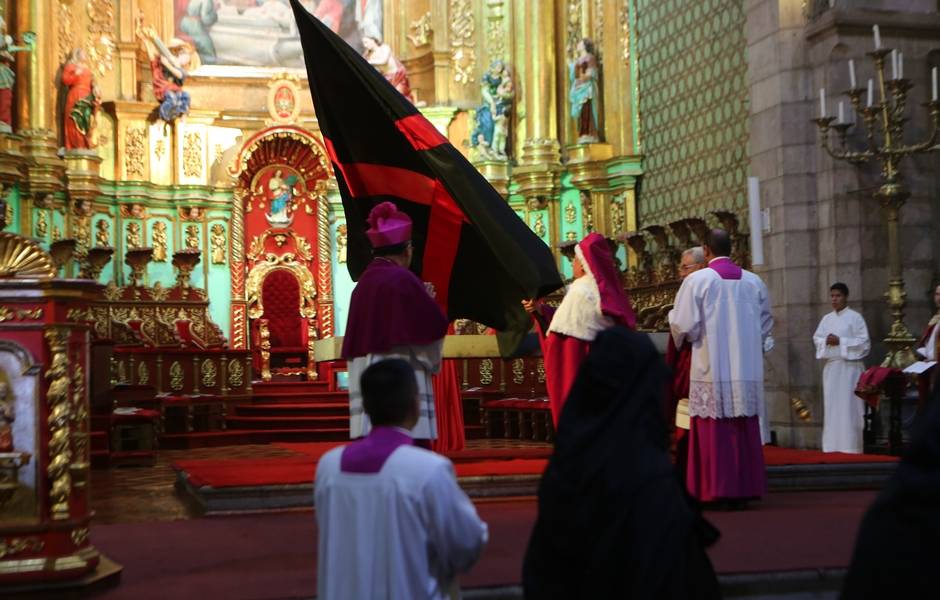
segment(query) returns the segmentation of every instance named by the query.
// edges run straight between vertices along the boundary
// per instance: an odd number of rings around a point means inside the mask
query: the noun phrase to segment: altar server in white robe
[[[318,597],[322,600],[443,600],[456,597],[456,574],[468,570],[477,560],[488,538],[488,527],[479,518],[473,504],[457,484],[452,463],[447,458],[415,446],[410,432],[419,419],[418,391],[413,369],[406,360],[390,359],[371,364],[363,373],[360,380],[364,406],[373,427],[367,437],[324,454],[317,467],[315,486],[315,507],[319,532],[318,555]]]
[[[691,495],[704,502],[722,502],[734,508],[742,507],[747,500],[762,497],[766,490],[766,478],[759,417],[764,413],[763,352],[772,348],[771,330],[773,325],[767,288],[758,276],[741,268],[730,259],[731,241],[727,232],[717,229],[709,232],[704,248],[708,266],[695,272],[683,281],[669,316],[671,332],[677,347],[689,340],[692,346],[689,391],[689,447],[686,483]]]
[[[865,369],[863,360],[870,352],[870,339],[864,318],[857,312],[847,307],[849,291],[845,283],[834,283],[830,289],[830,301],[834,310],[823,317],[813,337],[817,358],[826,362],[823,371],[824,417],[822,440],[823,452],[862,453],[865,403],[855,392],[857,383]]]

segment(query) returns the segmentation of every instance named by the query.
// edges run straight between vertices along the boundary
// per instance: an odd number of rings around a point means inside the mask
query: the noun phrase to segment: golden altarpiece
[[[90,434],[89,455],[129,443],[115,434],[113,409],[126,400],[146,409],[141,414],[120,414],[119,425],[182,435],[199,425],[223,431],[232,403],[249,397],[277,375],[312,381],[320,376],[315,341],[342,335],[352,283],[345,268],[346,228],[340,199],[313,112],[292,17],[283,0],[0,0],[5,38],[0,53],[0,170],[8,234],[35,253],[49,253],[53,272],[73,282],[83,302],[33,320],[31,307],[0,305],[0,324],[37,321],[75,341],[85,335],[84,374],[92,431],[98,414],[112,433]],[[707,225],[701,217],[654,224],[639,221],[636,186],[642,174],[634,2],[593,0],[367,0],[333,14],[334,31],[365,52],[364,39],[398,58],[372,61],[390,78],[398,62],[407,74],[410,97],[431,122],[471,159],[531,229],[556,251],[560,270],[571,275],[560,247],[596,230],[615,241],[643,328],[661,328],[675,290],[679,251],[701,240]],[[463,383],[545,381],[541,366],[481,359],[464,371]],[[21,363],[0,373],[42,373],[54,368],[56,339],[18,356]],[[740,258],[747,251],[736,213],[717,211],[706,218],[732,230]],[[152,459],[152,447],[141,437],[127,455]],[[325,10],[330,2],[306,2],[313,11]],[[24,541],[24,557],[39,548]],[[33,378],[34,388],[56,384]]]

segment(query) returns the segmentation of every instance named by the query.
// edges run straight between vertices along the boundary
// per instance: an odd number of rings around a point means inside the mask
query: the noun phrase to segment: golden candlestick
[[[882,206],[888,230],[889,274],[888,288],[885,294],[892,320],[888,335],[884,339],[888,351],[882,365],[888,367],[903,368],[916,361],[912,346],[917,341],[903,321],[906,296],[899,242],[899,217],[902,206],[910,195],[899,172],[899,164],[905,157],[935,151],[940,123],[940,101],[935,99],[923,104],[928,110],[931,121],[931,131],[926,141],[906,146],[903,142],[904,115],[908,93],[914,85],[906,78],[885,78],[885,58],[891,53],[892,49],[879,49],[867,54],[874,62],[880,102],[862,107],[862,96],[867,90],[863,88],[850,89],[843,93],[849,98],[856,113],[862,116],[867,139],[865,149],[858,150],[849,148],[846,137],[853,124],[845,123],[833,124],[834,118],[825,116],[813,120],[819,128],[821,145],[832,158],[859,165],[877,159],[882,165],[882,184],[874,195]],[[839,149],[834,149],[830,141],[830,130],[835,130],[839,141]]]

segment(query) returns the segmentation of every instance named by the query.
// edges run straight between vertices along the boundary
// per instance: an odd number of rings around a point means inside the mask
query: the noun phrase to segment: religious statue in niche
[[[95,119],[100,103],[100,94],[94,79],[92,70],[87,63],[87,55],[83,49],[77,48],[70,53],[62,72],[61,82],[67,89],[63,118],[64,145],[67,150],[88,149],[94,147],[93,138]]]
[[[105,219],[102,219],[96,222],[96,245],[100,247],[110,247],[110,225],[109,221]]]
[[[223,225],[216,223],[211,228],[210,247],[211,245],[211,260],[212,264],[225,264],[225,248],[226,244],[225,231]]]
[[[189,113],[190,105],[190,94],[182,89],[189,72],[199,67],[199,56],[190,43],[178,38],[172,38],[168,44],[164,44],[153,28],[147,27],[139,29],[138,34],[143,41],[151,64],[153,91],[156,98],[160,103],[158,110],[159,117],[166,123],[171,123]]]
[[[0,452],[6,453],[14,451],[13,440],[13,423],[15,419],[15,412],[14,399],[9,390],[9,385],[4,381],[0,381]]]
[[[584,38],[577,43],[578,56],[569,66],[569,91],[570,113],[575,121],[577,136],[577,143],[594,143],[600,140],[598,123],[599,83],[599,72],[597,59],[593,42],[589,38]]]
[[[167,224],[163,221],[158,221],[154,223],[152,230],[152,240],[151,244],[153,248],[153,262],[166,262],[168,253],[167,242]]]
[[[503,60],[495,60],[482,78],[482,102],[476,112],[474,129],[471,135],[471,145],[483,159],[508,160],[508,140],[510,112],[514,95],[514,88],[510,69]]]
[[[366,60],[378,70],[394,88],[413,104],[415,99],[412,93],[406,69],[387,43],[383,43],[381,35],[376,28],[370,26],[363,31],[362,43],[364,48],[363,55]]]
[[[13,92],[16,77],[14,69],[15,65],[14,52],[32,51],[34,47],[36,38],[34,33],[28,32],[23,34],[23,40],[24,46],[15,46],[13,37],[7,34],[7,27],[5,19],[0,15],[0,133],[10,133],[12,129],[12,114]]]
[[[294,201],[294,186],[299,179],[295,174],[284,177],[282,169],[277,169],[267,183],[269,211],[265,216],[272,227],[286,227],[290,225],[293,219]]]
[[[143,243],[142,244],[141,228],[140,223],[132,222],[127,225],[125,241],[128,248],[137,248],[142,247]]]

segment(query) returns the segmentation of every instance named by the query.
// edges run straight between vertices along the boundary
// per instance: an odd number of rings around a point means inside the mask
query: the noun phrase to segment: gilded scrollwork
[[[145,158],[147,150],[147,130],[142,127],[127,127],[125,135],[124,160],[124,169],[127,177],[132,178],[136,176],[142,178],[145,176]]]
[[[134,222],[127,223],[125,238],[126,247],[129,249],[139,248],[143,246],[141,227],[140,223]]]
[[[185,232],[185,244],[187,248],[194,249],[200,249],[199,230],[199,226],[195,224],[186,225]]]
[[[86,0],[86,10],[88,17],[88,35],[86,41],[86,51],[89,61],[93,65],[98,76],[102,77],[109,71],[113,69],[113,59],[116,46],[114,40],[114,28],[115,20],[113,0]]]
[[[505,54],[505,34],[503,28],[503,6],[504,0],[487,0],[487,28],[486,39],[487,53],[491,60],[503,58]]]
[[[476,62],[476,44],[474,40],[475,28],[475,22],[473,16],[473,3],[469,0],[449,0],[450,26],[451,63],[454,70],[454,81],[462,85],[467,85],[475,80],[474,73]]]
[[[525,380],[525,360],[518,358],[513,360],[511,364],[512,382],[517,385],[523,384]]]
[[[138,364],[137,373],[137,383],[140,385],[148,385],[150,378],[149,369],[146,362],[142,361]]]
[[[210,233],[211,260],[212,264],[225,264],[225,254],[226,244],[225,229],[222,224],[217,223],[212,225]]]
[[[69,467],[72,461],[72,451],[70,442],[72,413],[69,392],[69,388],[71,384],[69,362],[67,351],[69,332],[68,328],[51,328],[45,332],[45,337],[50,349],[51,363],[44,377],[49,383],[46,396],[49,414],[47,419],[49,434],[48,448],[49,460],[47,471],[50,483],[49,495],[50,503],[50,515],[53,520],[63,520],[68,518],[70,513],[69,503],[72,485]]]
[[[297,262],[294,254],[286,253],[279,256],[268,252],[264,261],[260,262],[253,267],[247,278],[246,287],[248,298],[248,316],[253,319],[260,318],[264,313],[261,297],[261,290],[264,279],[271,272],[275,270],[286,270],[295,276],[300,284],[300,298],[301,316],[312,319],[316,314],[315,300],[317,295],[315,283],[312,275],[303,263]]]
[[[86,398],[86,379],[84,370],[81,364],[76,364],[72,371],[72,381],[71,434],[73,458],[69,468],[76,486],[82,486],[86,484],[88,479],[88,470],[90,466],[89,445],[89,416]]]
[[[494,379],[494,364],[492,360],[487,358],[488,359],[482,359],[479,364],[479,380],[481,385],[489,385],[493,383]]]
[[[110,222],[106,219],[99,219],[96,224],[96,245],[100,247],[107,247],[111,245],[110,240]]]
[[[244,368],[239,360],[234,360],[229,363],[227,375],[229,387],[234,389],[241,388],[244,383]]]
[[[48,232],[48,225],[47,214],[45,210],[40,209],[37,214],[37,219],[35,227],[35,237],[41,238],[45,238]]]
[[[0,538],[0,559],[21,554],[26,552],[35,553],[41,552],[44,548],[44,542],[41,538],[35,537],[24,537],[18,538],[14,537],[12,538]]]
[[[169,385],[171,390],[176,392],[182,390],[184,385],[184,371],[182,366],[179,361],[174,361],[171,365],[169,371]]]
[[[192,178],[197,178],[202,177],[203,171],[203,154],[202,135],[200,132],[190,131],[185,134],[185,139],[183,149],[183,173],[185,177]]]
[[[167,229],[167,223],[162,221],[155,222],[151,231],[151,245],[153,249],[153,262],[166,262],[168,254]]]
[[[213,360],[209,358],[207,358],[202,361],[200,369],[201,381],[202,385],[207,388],[211,388],[217,385],[218,368]]]
[[[569,224],[575,224],[577,217],[577,211],[575,206],[573,202],[569,200],[565,207],[565,222]]]
[[[409,31],[408,38],[416,48],[429,44],[431,36],[433,32],[431,24],[431,14],[430,10],[409,25]]]
[[[75,547],[79,547],[86,543],[89,538],[90,533],[89,528],[85,527],[81,527],[73,530],[70,534],[70,538]]]

